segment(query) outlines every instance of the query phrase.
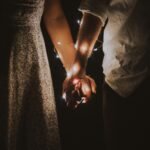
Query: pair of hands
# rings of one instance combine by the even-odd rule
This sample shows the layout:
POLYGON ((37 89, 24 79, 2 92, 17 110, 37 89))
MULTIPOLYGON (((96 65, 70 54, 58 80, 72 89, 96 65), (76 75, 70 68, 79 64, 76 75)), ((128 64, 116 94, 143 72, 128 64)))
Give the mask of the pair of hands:
POLYGON ((77 74, 75 76, 67 77, 66 78, 63 84, 63 98, 65 101, 67 106, 71 108, 76 108, 81 104, 87 103, 90 99, 92 95, 96 93, 96 84, 94 80, 89 76, 87 75, 83 75, 81 76, 77 74))

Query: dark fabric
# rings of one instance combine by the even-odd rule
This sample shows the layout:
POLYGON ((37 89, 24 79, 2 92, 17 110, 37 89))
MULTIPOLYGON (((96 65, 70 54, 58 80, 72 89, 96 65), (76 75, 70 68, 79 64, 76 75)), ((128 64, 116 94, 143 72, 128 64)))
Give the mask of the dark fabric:
POLYGON ((103 89, 103 112, 104 124, 105 142, 106 150, 139 150, 150 149, 150 144, 149 146, 150 140, 150 88, 150 79, 147 79, 132 95, 126 98, 122 98, 117 94, 104 82, 103 89))

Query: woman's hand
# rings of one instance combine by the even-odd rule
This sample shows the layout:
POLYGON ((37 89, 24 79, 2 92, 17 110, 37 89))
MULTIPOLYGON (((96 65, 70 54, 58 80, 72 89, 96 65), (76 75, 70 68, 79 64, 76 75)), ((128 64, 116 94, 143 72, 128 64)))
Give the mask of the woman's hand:
POLYGON ((93 50, 95 44, 102 29, 103 24, 101 20, 98 17, 86 12, 83 15, 83 17, 80 26, 76 44, 75 45, 76 50, 76 55, 74 63, 71 70, 68 74, 68 76, 64 82, 63 87, 63 97, 66 101, 67 105, 72 107, 74 108, 78 107, 79 104, 88 102, 90 99, 92 94, 95 93, 96 93, 96 85, 94 80, 90 77, 86 75, 85 74, 88 58, 91 54, 93 50))
POLYGON ((96 93, 96 85, 94 80, 90 77, 86 75, 85 75, 81 77, 76 76, 74 77, 67 77, 64 82, 63 85, 63 98, 66 102, 67 106, 71 108, 77 108, 78 106, 79 105, 83 103, 87 103, 90 99, 92 95, 96 93))

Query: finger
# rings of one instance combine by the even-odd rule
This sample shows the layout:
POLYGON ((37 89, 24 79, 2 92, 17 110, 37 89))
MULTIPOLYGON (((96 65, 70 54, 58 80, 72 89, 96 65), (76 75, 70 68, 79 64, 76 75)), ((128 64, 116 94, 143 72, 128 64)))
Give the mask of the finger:
POLYGON ((92 91, 90 86, 91 85, 87 83, 83 81, 81 87, 81 88, 83 95, 84 95, 88 98, 90 98, 92 91))
POLYGON ((75 90, 77 90, 81 88, 81 82, 79 81, 78 83, 73 86, 75 86, 75 90))
POLYGON ((73 84, 74 85, 75 85, 79 83, 80 79, 76 78, 75 79, 74 78, 72 82, 73 84))
POLYGON ((91 86, 92 91, 95 95, 96 93, 96 85, 95 81, 91 78, 89 79, 91 86))

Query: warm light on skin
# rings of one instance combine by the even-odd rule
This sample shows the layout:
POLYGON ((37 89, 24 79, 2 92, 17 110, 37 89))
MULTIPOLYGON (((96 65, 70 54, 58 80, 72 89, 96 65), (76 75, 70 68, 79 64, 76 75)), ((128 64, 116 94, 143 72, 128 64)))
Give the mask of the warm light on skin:
POLYGON ((76 75, 80 70, 80 64, 79 63, 75 63, 72 67, 72 69, 71 70, 67 72, 67 77, 70 78, 74 75, 76 75))
POLYGON ((72 73, 75 74, 79 72, 80 71, 80 67, 79 63, 75 63, 72 68, 72 73))
POLYGON ((63 44, 59 41, 58 40, 57 45, 61 45, 63 44))
POLYGON ((76 85, 80 80, 76 78, 76 79, 73 80, 73 84, 76 85))
POLYGON ((67 72, 67 77, 70 78, 71 78, 72 74, 72 72, 70 71, 67 72))
POLYGON ((84 84, 82 84, 82 90, 85 95, 89 97, 91 93, 91 90, 88 85, 84 84))
POLYGON ((77 49, 77 44, 76 45, 75 43, 74 48, 77 49))
POLYGON ((87 54, 87 52, 89 48, 89 44, 86 42, 85 42, 80 46, 79 50, 80 48, 80 53, 83 55, 87 54))

